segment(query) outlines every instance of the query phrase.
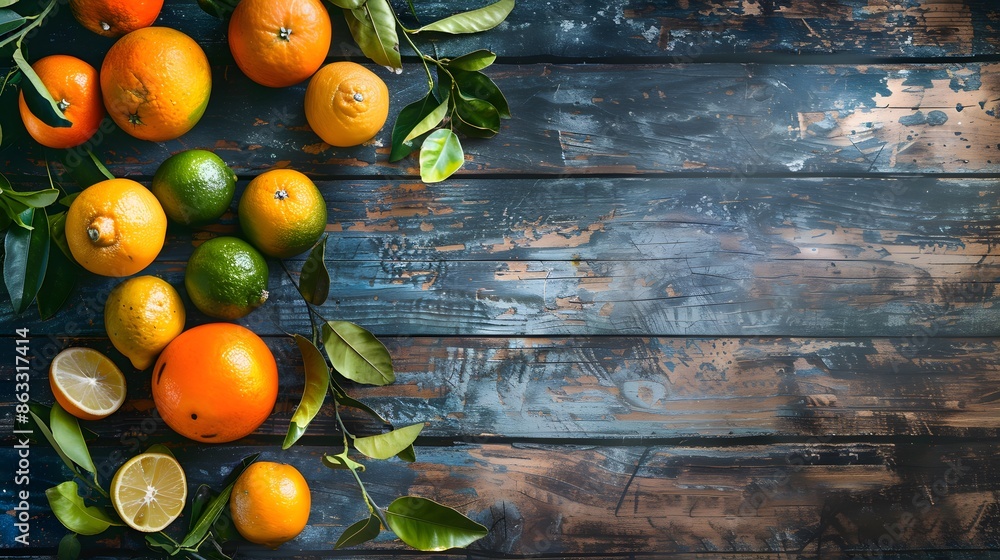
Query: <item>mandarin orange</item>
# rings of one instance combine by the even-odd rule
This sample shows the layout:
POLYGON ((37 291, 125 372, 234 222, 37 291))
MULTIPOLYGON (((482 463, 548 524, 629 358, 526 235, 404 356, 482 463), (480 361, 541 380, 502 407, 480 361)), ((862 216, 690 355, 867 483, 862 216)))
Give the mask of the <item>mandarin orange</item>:
POLYGON ((25 126, 31 137, 44 146, 59 149, 70 148, 84 143, 96 132, 105 113, 101 97, 99 76, 96 70, 88 63, 78 58, 66 55, 52 55, 43 58, 32 64, 32 68, 38 76, 67 119, 73 123, 70 127, 53 127, 46 124, 35 116, 30 110, 21 91, 19 99, 19 111, 25 126))
POLYGON ((330 18, 324 5, 318 0, 241 0, 232 14, 228 29, 228 40, 231 52, 239 68, 253 81, 269 87, 285 87, 299 83, 310 77, 322 65, 329 51, 332 35, 330 18))

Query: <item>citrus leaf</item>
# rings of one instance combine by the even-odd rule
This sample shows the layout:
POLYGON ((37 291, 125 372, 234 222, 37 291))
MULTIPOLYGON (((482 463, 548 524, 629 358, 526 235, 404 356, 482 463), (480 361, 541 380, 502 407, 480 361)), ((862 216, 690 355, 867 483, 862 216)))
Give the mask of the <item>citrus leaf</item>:
POLYGON ((381 523, 379 519, 376 515, 372 515, 368 518, 360 521, 353 524, 346 529, 337 541, 334 548, 337 549, 358 545, 371 540, 377 537, 381 530, 381 523))
POLYGON ((189 531, 193 528, 195 523, 200 517, 205 508, 215 495, 215 492, 206 484, 200 484, 192 499, 189 523, 189 531))
POLYGON ((413 33, 428 31, 434 31, 452 34, 460 34, 475 33, 491 29, 501 23, 514 8, 515 0, 499 0, 499 1, 482 8, 449 16, 413 31, 413 33))
POLYGON ((145 536, 145 540, 148 546, 153 549, 158 549, 163 551, 169 555, 173 556, 177 550, 177 547, 171 542, 167 536, 161 533, 152 533, 145 536))
POLYGON ((434 129, 442 122, 446 115, 448 110, 448 99, 445 99, 427 115, 416 124, 403 140, 404 144, 434 129))
POLYGON ((306 301, 315 305, 322 305, 327 299, 329 294, 330 278, 325 262, 325 252, 327 236, 324 236, 318 244, 313 248, 302 268, 298 290, 306 301))
POLYGON ((481 72, 471 72, 456 70, 453 73, 454 79, 462 94, 487 101, 497 109, 501 118, 508 119, 511 115, 508 103, 498 86, 487 76, 481 72))
MULTIPOLYGON (((50 247, 49 257, 43 282, 36 297, 40 318, 46 320, 54 316, 64 305, 73 291, 80 276, 80 268, 59 249, 50 247)), ((56 244, 54 237, 51 244, 56 244)))
POLYGON ((416 457, 415 450, 412 444, 411 444, 397 454, 396 457, 402 460, 402 461, 412 463, 416 461, 416 457))
MULTIPOLYGON (((0 9, 0 35, 4 34, 17 29, 23 25, 26 21, 24 17, 12 10, 8 9, 0 9)), ((11 4, 0 2, 0 7, 5 7, 11 4)))
POLYGON ((344 14, 352 35, 364 54, 375 63, 395 70, 402 68, 394 13, 386 0, 368 0, 362 6, 349 10, 350 14, 344 14))
POLYGON ((95 473, 96 469, 79 425, 78 419, 65 411, 58 403, 54 403, 50 413, 50 426, 53 437, 65 454, 76 464, 88 472, 95 473))
POLYGON ((309 424, 319 411, 324 403, 330 380, 330 372, 327 363, 319 349, 303 336, 296 334, 294 338, 303 359, 305 376, 305 385, 301 399, 291 419, 285 439, 282 445, 282 449, 288 449, 303 435, 309 424))
POLYGON ((46 124, 53 127, 70 127, 73 123, 66 119, 64 114, 50 94, 38 76, 24 58, 22 51, 19 47, 13 54, 13 60, 27 80, 23 84, 23 90, 25 102, 32 113, 46 124))
POLYGON ((8 7, 13 5, 17 3, 19 0, 0 0, 0 7, 8 7))
POLYGON ((447 64, 449 69, 456 69, 468 71, 478 71, 491 65, 496 59, 496 54, 488 50, 482 49, 458 57, 450 60, 447 64))
POLYGON ((62 159, 63 165, 69 170, 69 174, 81 189, 83 189, 102 181, 115 178, 94 153, 88 149, 81 155, 74 151, 68 151, 62 159))
POLYGON ((389 161, 394 162, 407 157, 415 148, 412 142, 403 142, 415 126, 437 108, 439 104, 433 94, 429 93, 425 97, 404 107, 400 112, 395 121, 392 133, 392 143, 389 161))
POLYGON ((395 499, 387 509, 385 513, 388 526, 403 542, 416 549, 423 551, 441 551, 459 547, 464 547, 487 535, 487 528, 475 522, 453 509, 428 499, 410 496, 395 499))
POLYGON ((28 207, 37 208, 43 208, 52 204, 58 200, 60 192, 56 189, 52 188, 35 191, 25 192, 16 191, 9 187, 2 190, 3 196, 12 197, 28 207))
POLYGON ((67 242, 65 235, 65 231, 66 211, 62 211, 48 216, 48 224, 50 239, 71 262, 75 262, 67 242))
POLYGON ((336 455, 330 455, 324 454, 322 461, 325 466, 332 469, 343 469, 356 470, 362 473, 365 469, 365 465, 357 462, 348 457, 346 451, 336 455))
MULTIPOLYGON (((70 471, 76 470, 71 460, 67 456, 55 440, 47 424, 39 415, 39 413, 45 414, 44 407, 36 407, 32 404, 29 413, 36 426, 43 435, 47 441, 70 471)), ((49 409, 49 414, 52 414, 49 409)))
POLYGON ((363 454, 374 459, 388 459, 402 452, 412 445, 424 426, 420 423, 393 430, 389 432, 365 437, 354 437, 354 447, 363 454))
POLYGON ((95 535, 101 533, 111 526, 121 526, 122 524, 114 521, 102 510, 94 506, 86 506, 78 493, 78 487, 75 481, 67 481, 55 487, 49 488, 45 492, 50 508, 58 520, 69 530, 82 535, 95 535))
POLYGON ((20 227, 29 230, 33 228, 22 219, 22 213, 26 212, 29 208, 17 201, 8 199, 0 196, 0 209, 2 209, 5 216, 12 222, 16 224, 20 227))
POLYGON ((456 101, 455 120, 460 131, 470 136, 484 138, 492 137, 499 132, 500 122, 500 115, 496 108, 488 102, 481 99, 466 97, 462 95, 456 101))
POLYGON ((349 396, 339 384, 331 378, 330 382, 333 389, 334 395, 338 405, 355 408, 364 411, 384 424, 391 425, 387 420, 382 417, 379 413, 364 403, 349 396))
POLYGON ((67 533, 60 541, 57 551, 57 560, 77 560, 80 556, 81 546, 76 533, 67 533))
POLYGON ((371 385, 386 385, 392 383, 395 379, 390 355, 384 346, 374 335, 357 325, 344 321, 329 321, 324 324, 322 334, 324 345, 333 367, 343 376, 356 382, 371 385))
POLYGON ((421 179, 426 183, 434 183, 442 181, 450 176, 464 164, 464 153, 460 142, 456 134, 449 129, 439 129, 430 134, 421 145, 420 156, 420 169, 421 179))
POLYGON ((15 313, 19 314, 26 310, 35 298, 44 278, 49 256, 49 237, 48 224, 44 209, 29 209, 20 215, 21 220, 31 226, 31 230, 19 227, 8 230, 5 241, 4 278, 15 313))
POLYGON ((367 0, 328 0, 332 5, 345 9, 351 9, 358 8, 364 5, 367 0))
POLYGON ((181 543, 182 548, 194 546, 203 540, 228 503, 232 490, 237 478, 259 457, 259 453, 244 458, 241 462, 230 474, 226 479, 227 484, 223 490, 209 502, 189 532, 181 543))

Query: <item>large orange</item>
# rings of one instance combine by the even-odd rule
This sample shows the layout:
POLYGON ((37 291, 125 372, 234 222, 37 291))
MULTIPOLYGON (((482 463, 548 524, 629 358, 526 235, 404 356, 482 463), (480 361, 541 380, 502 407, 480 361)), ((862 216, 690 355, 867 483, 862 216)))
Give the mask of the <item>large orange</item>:
POLYGON ((327 208, 324 198, 314 183, 303 173, 289 169, 274 169, 261 174, 250 182, 241 197, 238 208, 238 215, 241 228, 249 241, 265 255, 276 258, 288 258, 301 253, 312 247, 324 232, 327 221, 327 208))
POLYGON ((184 332, 172 341, 160 355, 153 369, 152 394, 158 413, 173 430, 193 440, 212 443, 230 442, 250 434, 266 420, 275 405, 278 389, 278 376, 276 363, 272 353, 260 337, 244 327, 229 323, 212 323, 198 326, 184 332))
POLYGON ((310 77, 322 64, 328 53, 332 38, 331 23, 327 10, 319 0, 241 0, 232 14, 228 29, 228 42, 235 61, 241 70, 256 83, 271 87, 285 87, 299 83, 310 77))
POLYGON ((311 507, 311 497, 308 485, 301 473, 292 465, 262 461, 253 463, 239 477, 234 484, 230 501, 230 510, 235 527, 242 536, 251 542, 274 548, 298 535, 307 525, 311 507))
POLYGON ((326 65, 313 76, 308 85, 305 98, 305 113, 310 126, 322 140, 333 146, 342 147, 356 146, 374 137, 386 122, 389 105, 389 94, 385 83, 375 74, 361 65, 351 62, 342 61, 326 65))
POLYGON ((152 25, 162 9, 163 0, 70 0, 69 4, 73 14, 79 23, 92 32, 109 37, 119 37, 134 30, 152 25))
POLYGON ((25 101, 23 91, 19 98, 19 108, 22 119, 29 134, 38 142, 47 147, 61 149, 77 146, 85 142, 96 132, 105 113, 101 98, 99 78, 96 69, 81 59, 66 55, 52 55, 43 58, 32 64, 32 68, 39 77, 51 96, 57 103, 67 119, 73 123, 71 127, 51 127, 32 114, 25 101))
POLYGON ((206 55, 194 40, 179 31, 163 27, 145 27, 132 32, 119 39, 106 54, 100 73, 102 91, 105 105, 110 115, 121 128, 136 138, 154 141, 165 141, 179 137, 191 129, 201 118, 207 106, 211 91, 211 69, 206 55))
POLYGON ((129 179, 120 178, 99 182, 85 189, 73 200, 66 215, 65 236, 72 255, 84 268, 96 274, 117 277, 132 275, 142 270, 156 258, 163 246, 167 223, 166 216, 155 196, 140 184, 129 179))

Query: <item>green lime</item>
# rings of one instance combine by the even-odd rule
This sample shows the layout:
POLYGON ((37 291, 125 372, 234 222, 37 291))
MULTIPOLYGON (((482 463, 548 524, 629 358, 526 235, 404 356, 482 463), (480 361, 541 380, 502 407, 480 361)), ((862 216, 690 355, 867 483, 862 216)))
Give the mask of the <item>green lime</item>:
POLYGON ((208 224, 216 220, 229 208, 234 196, 237 177, 221 158, 210 151, 194 149, 177 153, 166 159, 155 172, 152 182, 151 190, 162 206, 165 213, 171 220, 186 226, 200 226, 208 224))
POLYGON ((187 264, 184 281, 187 292, 192 301, 200 311, 212 317, 230 320, 244 317, 267 300, 268 268, 263 256, 247 242, 234 237, 218 237, 205 242, 195 249, 187 264))

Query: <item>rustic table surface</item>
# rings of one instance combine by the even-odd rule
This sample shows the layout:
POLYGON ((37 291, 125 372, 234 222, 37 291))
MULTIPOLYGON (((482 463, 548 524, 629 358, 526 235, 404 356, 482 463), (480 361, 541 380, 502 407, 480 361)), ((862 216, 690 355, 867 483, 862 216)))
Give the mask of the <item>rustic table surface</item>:
MULTIPOLYGON (((838 0, 520 1, 506 23, 486 34, 437 42, 441 55, 488 47, 500 56, 487 72, 507 95, 513 115, 494 140, 465 141, 466 167, 444 184, 421 184, 414 159, 388 164, 389 125, 371 143, 352 149, 331 148, 309 131, 302 108, 304 85, 276 91, 253 84, 234 66, 221 24, 190 1, 168 0, 157 24, 179 28, 200 42, 214 65, 214 91, 206 115, 194 130, 176 141, 149 144, 115 130, 93 147, 113 174, 146 182, 166 156, 189 147, 215 150, 245 181, 272 167, 294 167, 315 179, 329 205, 327 261, 334 283, 323 315, 357 323, 378 335, 394 356, 397 384, 351 390, 397 425, 427 422, 417 446, 418 463, 373 462, 364 476, 377 503, 412 493, 455 507, 490 528, 489 535, 455 556, 595 558, 731 557, 735 558, 987 556, 1000 550, 1000 296, 997 292, 1000 174, 1000 11, 991 0, 838 0)), ((111 419, 86 425, 100 436, 91 444, 97 463, 110 468, 153 442, 166 443, 185 466, 191 484, 214 484, 250 452, 296 465, 309 479, 314 502, 308 529, 276 552, 236 542, 239 557, 418 557, 388 534, 355 550, 332 550, 344 528, 367 514, 349 474, 324 468, 318 458, 338 440, 331 411, 325 408, 297 447, 282 452, 279 445, 302 390, 302 362, 287 332, 309 333, 308 318, 289 275, 272 265, 270 301, 240 322, 265 337, 279 361, 281 389, 275 413, 255 434, 232 444, 212 446, 186 442, 159 421, 152 407, 148 372, 137 372, 108 344, 101 318, 103 300, 117 281, 87 275, 58 317, 40 322, 34 310, 14 317, 7 302, 0 309, 1 463, 3 508, 12 514, 14 328, 30 328, 34 359, 33 400, 52 402, 45 373, 49 358, 64 345, 86 345, 105 351, 127 371, 130 399, 111 419)), ((12 515, 0 519, 5 557, 49 557, 65 531, 49 512, 43 491, 68 476, 55 454, 40 443, 31 448, 31 546, 15 543, 12 515)), ((31 40, 32 57, 68 51, 98 66, 111 42, 82 30, 64 9, 31 40)), ((196 232, 171 228, 161 257, 147 270, 183 290, 184 263, 199 241, 239 230, 231 212, 217 225, 196 232)), ((19 187, 47 184, 42 149, 27 142, 0 154, 0 169, 19 187)), ((134 534, 114 530, 83 541, 85 558, 148 555, 134 534)), ((422 95, 423 71, 409 58, 400 77, 377 68, 392 93, 389 124, 401 107, 422 95)), ((364 61, 337 17, 332 58, 364 61)), ((428 20, 481 2, 416 2, 428 20)), ((358 432, 375 433, 380 425, 350 417, 358 432)), ((189 306, 188 327, 210 320, 189 306)), ((286 262, 296 277, 305 256, 286 262)))

